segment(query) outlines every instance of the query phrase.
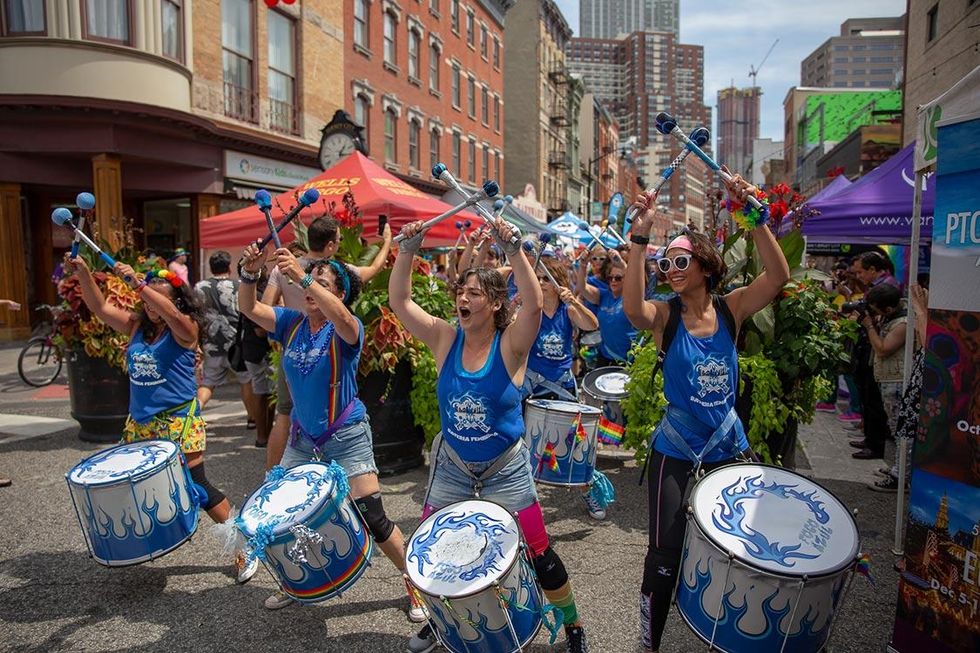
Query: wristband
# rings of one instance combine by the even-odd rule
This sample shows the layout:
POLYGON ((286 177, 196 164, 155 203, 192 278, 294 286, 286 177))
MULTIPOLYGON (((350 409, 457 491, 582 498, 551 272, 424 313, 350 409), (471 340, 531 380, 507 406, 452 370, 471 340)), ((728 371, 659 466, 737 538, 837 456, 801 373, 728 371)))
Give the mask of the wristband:
POLYGON ((252 272, 248 270, 243 267, 239 275, 241 280, 254 283, 258 281, 261 276, 261 271, 252 272))
POLYGON ((650 240, 649 236, 638 236, 637 234, 630 232, 630 241, 634 244, 641 245, 645 246, 650 244, 650 240))
POLYGON ((302 289, 307 289, 314 283, 314 279, 311 273, 307 273, 299 282, 302 289))
POLYGON ((726 200, 726 207, 737 226, 744 230, 749 231, 763 225, 767 224, 770 215, 768 199, 763 191, 759 191, 756 196, 762 205, 762 210, 758 209, 749 203, 743 204, 730 198, 726 200))
POLYGON ((242 276, 240 279, 240 283, 242 284, 249 285, 253 285, 257 284, 257 279, 252 279, 254 278, 242 276))
POLYGON ((147 286, 147 282, 143 279, 132 289, 138 294, 147 286))

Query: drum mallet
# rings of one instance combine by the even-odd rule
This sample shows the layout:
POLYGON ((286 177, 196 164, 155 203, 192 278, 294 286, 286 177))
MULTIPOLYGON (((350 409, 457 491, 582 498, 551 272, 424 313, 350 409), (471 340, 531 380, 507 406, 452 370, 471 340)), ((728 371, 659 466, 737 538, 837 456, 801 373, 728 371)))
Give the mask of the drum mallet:
MULTIPOLYGON (((52 222, 60 226, 65 226, 73 230, 76 236, 98 255, 102 260, 110 269, 114 268, 116 264, 116 260, 106 253, 77 226, 69 209, 63 207, 59 207, 54 210, 51 215, 52 222)), ((128 283, 133 280, 128 276, 123 279, 128 283)))
MULTIPOLYGON (((484 182, 482 189, 467 197, 461 202, 449 210, 439 215, 424 222, 421 227, 422 232, 443 221, 472 206, 478 206, 480 201, 494 197, 500 191, 495 181, 489 180, 484 182)), ((394 242, 401 243, 406 237, 404 234, 400 233, 394 238, 394 242)))
POLYGON ((460 231, 453 249, 457 250, 467 229, 473 224, 470 220, 466 220, 462 222, 458 221, 456 223, 456 228, 460 231))
POLYGON ((493 215, 495 219, 501 216, 506 207, 512 203, 514 199, 512 195, 505 195, 498 205, 497 201, 494 204, 494 208, 493 215))
POLYGON ((261 189, 255 193, 255 201, 258 207, 265 217, 269 232, 273 242, 277 250, 282 248, 282 244, 271 213, 272 207, 272 199, 270 194, 266 189, 261 189))
MULTIPOLYGON (((437 163, 432 170, 433 177, 442 181, 465 197, 465 190, 443 163, 437 163)), ((474 208, 477 212, 484 220, 493 223, 498 215, 479 204, 475 204, 474 208)), ((520 239, 515 233, 511 239, 511 244, 517 244, 520 239)), ((511 196, 505 196, 504 199, 506 203, 508 197, 513 201, 511 196)))
MULTIPOLYGON (((78 228, 80 232, 84 229, 86 219, 91 218, 95 204, 95 199, 94 195, 88 192, 80 192, 76 198, 76 204, 79 210, 78 228)), ((77 257, 81 240, 76 232, 71 249, 71 258, 77 257)))
MULTIPOLYGON (((669 114, 661 111, 656 118, 656 127, 661 133, 674 137, 712 169, 719 174, 724 181, 731 182, 733 178, 730 174, 721 169, 721 166, 702 150, 693 140, 683 133, 677 125, 676 120, 669 114)), ((763 204, 754 196, 750 194, 746 200, 758 210, 763 211, 763 204)))
MULTIPOLYGON (((655 198, 662 188, 692 151, 686 147, 661 173, 661 177, 655 185, 647 190, 646 194, 653 194, 655 198)), ((690 140, 696 145, 700 147, 709 142, 710 138, 710 131, 702 125, 693 130, 689 136, 690 140)), ((635 207, 631 207, 626 216, 624 224, 629 227, 639 211, 635 207)))
POLYGON ((538 249, 534 264, 535 270, 539 267, 544 271, 550 282, 556 289, 561 287, 557 282, 548 268, 541 261, 541 257, 551 238, 551 234, 542 231, 539 235, 540 245, 538 249))
POLYGON ((298 216, 302 209, 312 205, 320 199, 320 192, 315 188, 307 188, 298 199, 298 204, 289 211, 282 220, 261 242, 259 246, 260 251, 273 240, 273 234, 277 235, 281 231, 294 219, 298 216))

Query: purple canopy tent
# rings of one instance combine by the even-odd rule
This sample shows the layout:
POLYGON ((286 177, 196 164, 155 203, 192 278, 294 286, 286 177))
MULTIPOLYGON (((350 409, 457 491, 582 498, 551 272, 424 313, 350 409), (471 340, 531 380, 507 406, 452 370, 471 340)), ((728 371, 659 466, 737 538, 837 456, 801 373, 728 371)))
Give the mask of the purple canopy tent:
MULTIPOLYGON (((819 210, 820 214, 806 220, 801 231, 810 243, 893 244, 908 245, 911 239, 915 176, 914 165, 914 144, 913 142, 870 173, 832 194, 827 193, 833 185, 829 186, 807 203, 809 207, 819 210)), ((922 206, 922 218, 920 222, 920 236, 924 239, 931 239, 933 210, 935 199, 934 182, 930 179, 923 179, 922 206)))

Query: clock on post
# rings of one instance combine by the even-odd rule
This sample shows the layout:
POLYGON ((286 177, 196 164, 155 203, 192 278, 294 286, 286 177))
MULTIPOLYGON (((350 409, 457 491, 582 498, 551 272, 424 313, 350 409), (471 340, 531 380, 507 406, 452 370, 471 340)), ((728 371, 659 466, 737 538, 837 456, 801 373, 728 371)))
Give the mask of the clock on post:
POLYGON ((363 134, 364 128, 352 121, 349 115, 343 109, 338 109, 330 121, 321 131, 321 140, 319 150, 318 159, 322 169, 326 170, 335 165, 355 150, 367 155, 367 149, 363 134))

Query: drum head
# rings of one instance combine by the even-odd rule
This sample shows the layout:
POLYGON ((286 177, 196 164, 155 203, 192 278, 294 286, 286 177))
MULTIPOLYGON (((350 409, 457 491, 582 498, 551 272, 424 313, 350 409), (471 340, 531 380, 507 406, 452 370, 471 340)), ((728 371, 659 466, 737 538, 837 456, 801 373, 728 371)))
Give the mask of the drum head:
POLYGON ((469 500, 450 505, 430 515, 417 529, 409 542, 406 555, 407 572, 412 583, 421 591, 436 597, 459 598, 479 593, 489 587, 509 570, 518 555, 520 540, 518 525, 513 516, 499 504, 480 500, 469 500))
POLYGON ((547 412, 551 412, 566 413, 572 415, 599 415, 601 412, 598 408, 574 402, 542 399, 529 399, 526 403, 531 406, 541 409, 547 412))
POLYGON ((735 464, 715 469, 695 485, 690 498, 694 520, 702 532, 723 551, 731 552, 738 560, 763 571, 790 576, 818 576, 837 572, 853 563, 858 553, 859 543, 855 521, 845 506, 825 488, 788 470, 773 466, 753 464, 735 464))
POLYGON ((277 535, 287 531, 291 526, 303 523, 327 501, 335 495, 335 482, 332 475, 328 474, 328 465, 316 462, 312 462, 287 469, 282 478, 267 482, 258 488, 244 503, 240 515, 242 531, 249 537, 255 534, 258 527, 265 524, 274 524, 273 533, 277 535))
POLYGON ((625 387, 629 380, 629 376, 622 367, 614 366, 609 366, 597 369, 587 374, 583 381, 583 389, 592 396, 604 400, 621 400, 629 395, 625 387))
POLYGON ((156 468, 171 457, 176 455, 179 450, 176 444, 168 440, 149 440, 119 445, 99 452, 82 461, 69 472, 68 478, 70 482, 80 485, 90 486, 111 484, 126 480, 156 468))

